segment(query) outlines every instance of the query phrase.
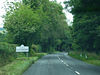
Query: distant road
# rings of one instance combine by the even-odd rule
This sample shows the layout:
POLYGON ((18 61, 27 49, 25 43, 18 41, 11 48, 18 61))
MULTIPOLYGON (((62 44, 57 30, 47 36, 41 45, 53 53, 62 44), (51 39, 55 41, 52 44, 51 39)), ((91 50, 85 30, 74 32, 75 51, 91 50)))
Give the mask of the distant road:
POLYGON ((24 71, 23 75, 100 75, 100 67, 89 64, 86 63, 73 58, 67 55, 67 53, 60 53, 58 54, 50 54, 45 56, 39 60, 34 64, 25 72, 24 71))

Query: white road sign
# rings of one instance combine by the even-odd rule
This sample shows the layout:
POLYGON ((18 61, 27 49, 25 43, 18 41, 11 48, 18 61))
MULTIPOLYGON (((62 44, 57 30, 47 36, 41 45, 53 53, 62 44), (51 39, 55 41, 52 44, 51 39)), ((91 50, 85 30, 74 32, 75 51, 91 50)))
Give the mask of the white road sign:
POLYGON ((29 47, 27 46, 22 45, 17 47, 16 48, 16 52, 29 52, 29 47))

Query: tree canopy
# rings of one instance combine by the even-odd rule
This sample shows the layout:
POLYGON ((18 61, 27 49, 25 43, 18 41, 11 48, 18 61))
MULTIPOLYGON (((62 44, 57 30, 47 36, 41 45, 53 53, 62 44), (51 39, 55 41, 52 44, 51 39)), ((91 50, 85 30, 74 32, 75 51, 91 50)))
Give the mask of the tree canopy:
POLYGON ((74 43, 75 43, 79 46, 80 50, 87 51, 94 51, 98 52, 100 47, 96 44, 99 44, 100 40, 98 38, 100 37, 98 36, 99 34, 98 30, 99 32, 100 20, 99 22, 100 18, 100 13, 99 15, 100 11, 100 6, 99 8, 100 1, 98 0, 93 1, 95 0, 69 0, 71 1, 67 1, 65 2, 67 10, 70 6, 71 8, 70 12, 74 15, 73 28, 73 32, 74 32, 72 36, 73 36, 73 39, 74 43))
MULTIPOLYGON (((7 31, 9 35, 8 37, 11 37, 13 41, 13 43, 29 45, 30 47, 33 44, 38 44, 42 46, 43 51, 48 51, 52 50, 50 51, 57 49, 58 42, 56 41, 60 40, 63 44, 63 40, 69 40, 66 38, 70 37, 67 35, 69 35, 68 26, 66 20, 65 14, 62 11, 63 9, 61 5, 56 3, 57 2, 53 2, 48 0, 40 0, 42 1, 36 0, 23 0, 23 2, 21 3, 16 3, 12 6, 8 12, 7 10, 7 13, 5 17, 4 26, 7 31), (15 10, 12 10, 13 9, 15 10)), ((64 44, 66 48, 68 44, 64 44)), ((59 44, 61 44, 60 42, 59 44)))

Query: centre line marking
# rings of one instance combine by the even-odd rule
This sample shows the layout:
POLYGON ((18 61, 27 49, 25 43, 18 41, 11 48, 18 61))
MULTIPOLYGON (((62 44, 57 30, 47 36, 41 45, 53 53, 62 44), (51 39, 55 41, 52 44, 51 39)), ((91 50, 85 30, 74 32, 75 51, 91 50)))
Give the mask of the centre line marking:
POLYGON ((62 59, 60 59, 59 55, 58 58, 64 65, 69 66, 69 65, 65 63, 62 59))
POLYGON ((74 72, 79 75, 81 74, 77 71, 74 72))
MULTIPOLYGON (((69 65, 64 62, 59 56, 57 56, 58 58, 64 65, 69 66, 69 65)), ((74 72, 75 73, 78 75, 79 75, 81 74, 77 71, 74 72)), ((73 71, 72 68, 73 67, 69 67, 72 69, 68 69, 73 72, 73 71)))

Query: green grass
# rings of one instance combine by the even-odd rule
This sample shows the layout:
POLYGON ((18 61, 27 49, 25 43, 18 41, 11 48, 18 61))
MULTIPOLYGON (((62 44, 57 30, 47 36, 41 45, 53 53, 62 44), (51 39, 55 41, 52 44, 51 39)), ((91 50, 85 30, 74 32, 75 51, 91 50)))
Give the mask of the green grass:
POLYGON ((43 56, 47 55, 47 53, 35 53, 34 57, 35 56, 38 56, 40 58, 43 56))
POLYGON ((93 64, 99 66, 100 66, 100 60, 86 60, 87 63, 93 64))
POLYGON ((28 57, 24 57, 22 58, 18 58, 14 61, 11 63, 4 66, 0 68, 0 75, 22 75, 23 72, 33 63, 39 58, 37 57, 32 57, 26 58, 28 57))
POLYGON ((54 53, 60 53, 60 51, 54 51, 54 53))
POLYGON ((22 74, 26 69, 27 71, 27 67, 28 69, 31 65, 32 64, 37 60, 43 56, 48 54, 46 53, 36 53, 35 52, 34 57, 20 57, 16 59, 12 62, 4 66, 0 67, 0 75, 22 75, 22 74))
POLYGON ((81 60, 90 64, 94 64, 95 65, 100 66, 100 55, 98 55, 95 53, 87 53, 89 52, 84 53, 80 52, 72 51, 74 52, 70 52, 69 55, 74 58, 81 60), (87 59, 85 56, 85 53, 87 55, 87 59), (82 57, 79 55, 82 53, 82 57))

